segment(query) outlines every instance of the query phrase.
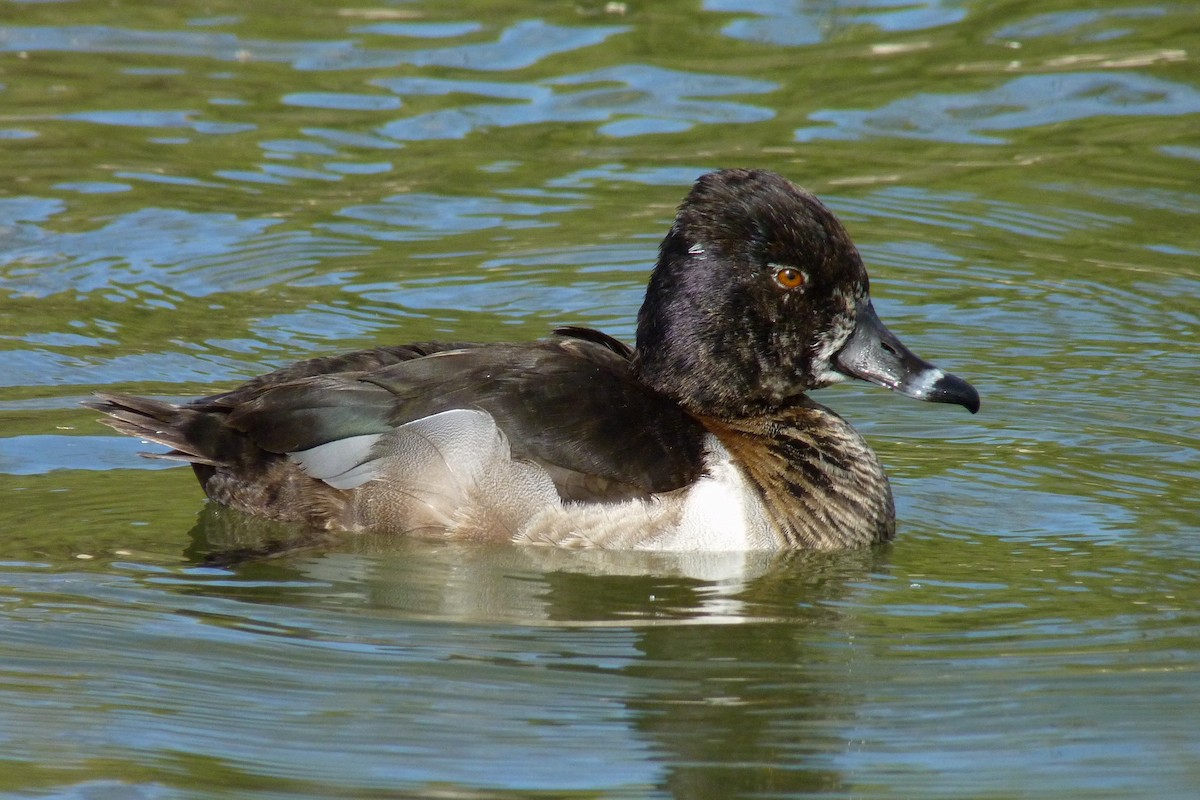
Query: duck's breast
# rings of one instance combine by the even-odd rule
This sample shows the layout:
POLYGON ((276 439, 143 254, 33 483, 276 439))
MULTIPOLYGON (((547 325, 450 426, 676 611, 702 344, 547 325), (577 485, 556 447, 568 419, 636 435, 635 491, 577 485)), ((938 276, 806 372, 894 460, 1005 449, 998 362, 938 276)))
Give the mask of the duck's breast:
POLYGON ((704 468, 698 480, 683 488, 649 497, 609 503, 565 503, 546 507, 523 526, 515 541, 532 544, 548 544, 562 547, 685 552, 733 552, 780 549, 782 543, 758 493, 718 438, 708 433, 704 441, 704 468))

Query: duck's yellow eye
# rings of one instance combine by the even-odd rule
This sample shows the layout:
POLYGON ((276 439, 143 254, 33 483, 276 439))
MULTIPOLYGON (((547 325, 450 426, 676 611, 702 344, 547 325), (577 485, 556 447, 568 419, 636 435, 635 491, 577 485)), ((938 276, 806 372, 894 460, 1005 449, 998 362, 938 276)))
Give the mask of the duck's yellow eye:
POLYGON ((780 287, 787 290, 792 290, 797 289, 804 285, 806 277, 802 271, 793 267, 784 267, 778 269, 774 276, 775 280, 780 287))

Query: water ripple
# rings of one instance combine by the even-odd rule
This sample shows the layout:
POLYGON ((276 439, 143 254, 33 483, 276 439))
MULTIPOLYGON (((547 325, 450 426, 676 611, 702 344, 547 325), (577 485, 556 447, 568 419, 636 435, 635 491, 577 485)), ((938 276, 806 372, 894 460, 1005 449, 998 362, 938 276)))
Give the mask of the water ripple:
MULTIPOLYGON (((199 213, 168 209, 146 208, 122 215, 95 230, 73 233, 48 231, 25 223, 17 232, 16 243, 0 250, 0 289, 24 297, 45 297, 70 290, 82 294, 107 291, 109 299, 122 302, 130 297, 126 290, 148 285, 196 298, 216 293, 246 291, 310 275, 312 267, 327 257, 368 253, 372 247, 340 238, 313 234, 308 231, 269 232, 280 220, 244 219, 225 213, 199 213)), ((56 201, 29 201, 0 206, 0 222, 22 218, 44 220, 60 209, 56 201)))
POLYGON ((411 241, 435 239, 449 235, 500 227, 514 229, 554 224, 541 219, 542 215, 567 212, 578 208, 577 204, 542 204, 485 197, 455 197, 422 193, 389 196, 379 203, 350 206, 340 210, 337 216, 378 224, 372 225, 334 223, 321 226, 327 230, 350 233, 386 241, 411 241))
POLYGON ((277 62, 291 64, 296 70, 341 70, 396 67, 405 64, 417 66, 440 66, 485 71, 504 71, 525 68, 555 54, 592 46, 629 29, 617 26, 563 27, 536 20, 520 20, 501 32, 496 42, 471 44, 419 50, 367 49, 352 41, 296 42, 244 39, 232 34, 171 31, 147 31, 105 26, 0 27, 0 52, 136 53, 176 57, 189 56, 236 62, 277 62))
POLYGON ((135 467, 146 469, 159 469, 176 466, 170 462, 151 459, 133 459, 136 453, 148 449, 146 444, 129 439, 119 439, 108 436, 37 435, 0 437, 0 473, 12 475, 35 475, 61 469, 108 470, 135 467))
POLYGON ((859 198, 837 198, 829 202, 840 212, 844 212, 849 220, 860 214, 868 219, 881 217, 935 226, 963 232, 986 228, 992 228, 1020 236, 1041 239, 1061 239, 1072 232, 1103 229, 1130 222, 1130 218, 1107 215, 1055 205, 1027 203, 1019 204, 983 197, 967 192, 939 192, 913 187, 894 186, 881 189, 859 198))
POLYGON ((755 14, 761 18, 734 20, 723 29, 724 34, 733 38, 784 46, 811 45, 826 41, 843 31, 858 26, 869 25, 890 33, 919 30, 953 24, 965 18, 968 11, 956 3, 940 0, 913 2, 906 0, 884 0, 848 5, 811 3, 800 0, 705 0, 704 9, 711 11, 739 14, 755 14))
POLYGON ((1200 112, 1200 91, 1185 84, 1128 72, 1082 72, 1021 76, 989 91, 961 93, 923 93, 893 101, 875 110, 821 110, 809 115, 813 121, 831 123, 831 127, 806 127, 795 130, 796 141, 808 142, 824 139, 857 140, 880 136, 971 144, 1004 144, 1009 139, 985 134, 994 131, 1023 131, 1047 125, 1106 116, 1152 116, 1177 117, 1200 112))
POLYGON ((283 96, 280 101, 287 105, 310 108, 355 111, 389 111, 401 107, 401 100, 394 97, 377 95, 357 94, 345 92, 294 92, 283 96))
POLYGON ((1077 41, 1092 43, 1110 41, 1127 36, 1131 31, 1125 28, 1109 27, 1115 23, 1129 20, 1159 18, 1167 12, 1161 8, 1108 8, 1044 13, 1000 27, 993 33, 995 39, 1025 40, 1035 38, 1070 35, 1077 41))
POLYGON ((88 122, 96 124, 142 128, 186 128, 202 134, 232 134, 254 130, 257 126, 253 124, 243 123, 220 123, 196 119, 192 111, 146 111, 114 110, 112 111, 97 111, 77 112, 61 115, 60 119, 88 122))
POLYGON ((401 95, 475 95, 519 102, 474 104, 439 110, 389 123, 378 129, 381 134, 399 140, 457 139, 483 128, 520 126, 556 122, 601 122, 600 132, 612 136, 627 136, 687 129, 700 123, 750 123, 772 119, 775 113, 766 108, 739 103, 692 99, 738 94, 762 94, 775 90, 775 83, 716 75, 699 74, 643 65, 622 66, 554 78, 540 84, 421 78, 380 79, 372 82, 401 95), (554 87, 587 86, 596 84, 600 87, 566 92, 556 91, 554 87))
POLYGON ((361 26, 351 30, 355 33, 360 33, 421 38, 450 38, 464 36, 482 30, 484 25, 474 22, 441 23, 433 22, 383 22, 361 26))

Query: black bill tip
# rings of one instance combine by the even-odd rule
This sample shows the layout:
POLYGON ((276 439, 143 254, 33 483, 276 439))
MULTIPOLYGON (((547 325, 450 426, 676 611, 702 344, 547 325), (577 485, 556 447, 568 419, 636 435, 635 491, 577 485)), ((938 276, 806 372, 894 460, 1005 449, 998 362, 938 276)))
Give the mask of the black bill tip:
POLYGON ((980 397, 976 389, 969 383, 963 379, 934 367, 929 367, 908 377, 896 387, 896 391, 916 399, 929 402, 961 405, 974 415, 980 408, 980 397))

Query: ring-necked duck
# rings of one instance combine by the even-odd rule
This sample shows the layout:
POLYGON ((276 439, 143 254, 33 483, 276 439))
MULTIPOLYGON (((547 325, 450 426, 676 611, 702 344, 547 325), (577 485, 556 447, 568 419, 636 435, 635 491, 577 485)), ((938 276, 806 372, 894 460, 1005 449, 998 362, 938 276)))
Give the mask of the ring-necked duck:
POLYGON ((190 462, 209 498, 249 513, 331 530, 432 531, 448 537, 581 547, 669 550, 831 549, 887 540, 895 531, 894 506, 887 478, 871 448, 848 423, 805 393, 852 377, 919 399, 979 409, 979 396, 968 383, 917 358, 882 324, 871 305, 865 266, 841 224, 815 197, 770 171, 728 169, 701 176, 681 205, 651 274, 633 348, 593 329, 561 328, 548 340, 523 344, 421 343, 371 349, 301 362, 258 377, 231 391, 181 405, 105 392, 89 402, 115 430, 173 448, 154 457, 190 462))

